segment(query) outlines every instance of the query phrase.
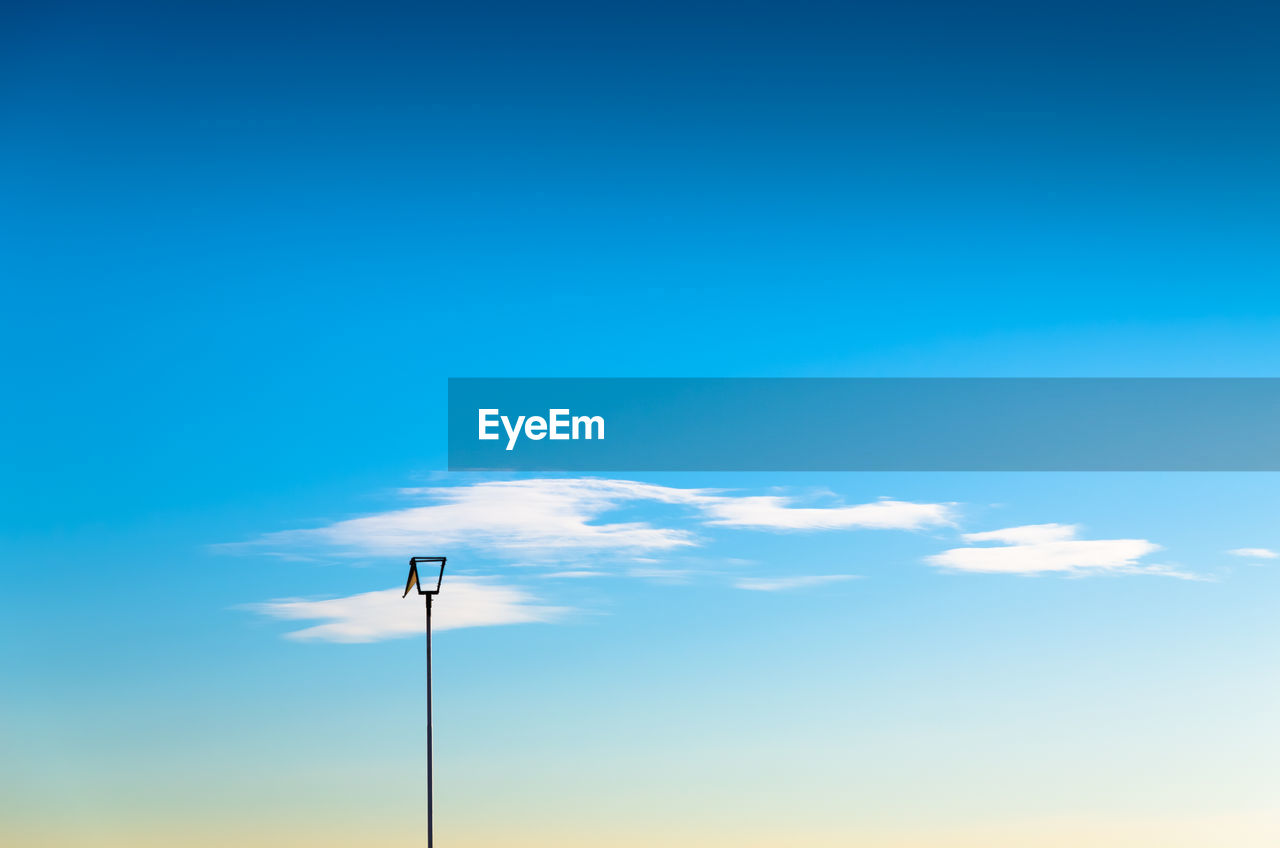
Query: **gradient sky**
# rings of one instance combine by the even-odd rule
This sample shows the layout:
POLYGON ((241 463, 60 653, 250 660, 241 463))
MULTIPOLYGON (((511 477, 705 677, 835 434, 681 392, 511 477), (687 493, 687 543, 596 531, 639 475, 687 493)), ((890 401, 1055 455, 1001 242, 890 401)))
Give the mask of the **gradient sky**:
MULTIPOLYGON (((9 411, 1 420, 0 843, 31 846, 410 846, 422 842, 422 647, 397 618, 358 643, 288 637, 334 619, 279 616, 350 608, 269 605, 348 598, 401 583, 408 554, 449 554, 455 612, 534 621, 442 631, 437 649, 438 833, 445 846, 675 846, 1273 846, 1277 840, 1277 560, 1227 551, 1280 548, 1275 475, 646 475, 667 497, 563 502, 527 517, 560 483, 531 483, 513 507, 485 502, 503 477, 443 474, 446 376, 1276 376, 1280 371, 1280 286, 1277 279, 1280 19, 1260 3, 428 5, 50 3, 5 9, 0 62, 0 338, 9 411), (943 552, 1010 544, 963 535, 1050 524, 1060 541, 1093 541, 1100 566, 1037 575, 972 573, 943 552), (875 504, 879 498, 937 507, 936 519, 877 530, 772 510, 875 504), (773 524, 726 525, 687 491, 711 487, 726 508, 770 495, 773 524), (620 522, 687 545, 583 543, 620 522), (377 543, 379 520, 410 531, 411 551, 377 543), (449 499, 478 499, 466 514, 430 512, 449 499)), ((1014 554, 1022 572, 1045 562, 1043 548, 1014 554)))

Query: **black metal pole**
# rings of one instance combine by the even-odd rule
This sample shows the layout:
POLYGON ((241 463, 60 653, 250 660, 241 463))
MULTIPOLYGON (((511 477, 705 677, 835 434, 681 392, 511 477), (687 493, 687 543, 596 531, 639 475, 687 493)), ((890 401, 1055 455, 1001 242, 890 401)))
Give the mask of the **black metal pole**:
POLYGON ((428 848, 433 848, 433 776, 432 721, 431 620, 432 595, 427 594, 426 599, 426 610, 427 706, 427 806, 428 848))

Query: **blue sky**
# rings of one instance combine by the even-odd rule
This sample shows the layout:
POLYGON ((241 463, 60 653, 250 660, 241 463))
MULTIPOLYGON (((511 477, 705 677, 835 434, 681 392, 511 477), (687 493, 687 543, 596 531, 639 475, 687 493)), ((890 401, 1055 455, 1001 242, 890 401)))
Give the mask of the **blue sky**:
POLYGON ((0 342, 11 412, 0 421, 3 492, 3 837, 29 845, 311 844, 416 844, 421 830, 421 643, 409 638, 346 644, 286 637, 328 619, 279 620, 264 603, 353 597, 400 583, 409 554, 448 554, 462 587, 536 622, 445 631, 439 645, 440 831, 456 845, 748 845, 788 838, 812 845, 1222 844, 1273 844, 1275 688, 1258 670, 1275 667, 1275 563, 1229 549, 1280 549, 1273 475, 613 475, 686 495, 613 501, 584 526, 632 522, 696 545, 565 548, 581 526, 530 551, 528 524, 427 523, 449 550, 334 544, 323 528, 484 491, 502 477, 443 475, 445 378, 461 376, 1275 376, 1278 338, 1275 12, 1254 4, 716 5, 426 7, 57 3, 6 12, 0 171, 0 342), (828 509, 892 500, 939 507, 934 520, 884 529, 721 525, 688 490, 828 509), (1038 543, 1137 540, 1159 548, 1104 548, 1101 566, 1035 575, 970 573, 944 552, 1010 544, 969 535, 1044 524, 1038 543))

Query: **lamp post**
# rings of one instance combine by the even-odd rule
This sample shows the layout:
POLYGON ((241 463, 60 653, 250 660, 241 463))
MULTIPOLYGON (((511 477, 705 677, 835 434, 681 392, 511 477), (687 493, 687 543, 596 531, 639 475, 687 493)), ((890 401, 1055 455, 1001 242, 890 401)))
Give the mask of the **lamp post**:
POLYGON ((425 597, 426 625, 427 722, 427 822, 428 848, 433 848, 433 773, 432 750, 432 685, 431 662, 431 613, 433 597, 439 593, 446 561, 446 557, 412 557, 410 561, 410 569, 405 589, 402 598, 407 597, 411 589, 416 589, 419 596, 425 597), (419 572, 417 567, 421 564, 439 565, 439 572, 429 576, 437 576, 437 582, 434 589, 423 589, 419 581, 419 572))

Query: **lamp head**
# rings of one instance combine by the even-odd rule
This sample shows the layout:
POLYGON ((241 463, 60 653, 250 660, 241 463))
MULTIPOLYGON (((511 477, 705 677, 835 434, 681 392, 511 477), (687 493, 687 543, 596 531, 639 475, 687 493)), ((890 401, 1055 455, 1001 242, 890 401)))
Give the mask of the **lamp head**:
POLYGON ((410 569, 403 597, 407 597, 411 589, 416 589, 419 595, 432 596, 439 593, 447 557, 412 557, 410 561, 410 569), (426 577, 428 586, 431 576, 436 576, 436 583, 433 589, 424 589, 420 582, 419 566, 425 566, 428 570, 426 577), (439 567, 437 573, 435 565, 439 567))

